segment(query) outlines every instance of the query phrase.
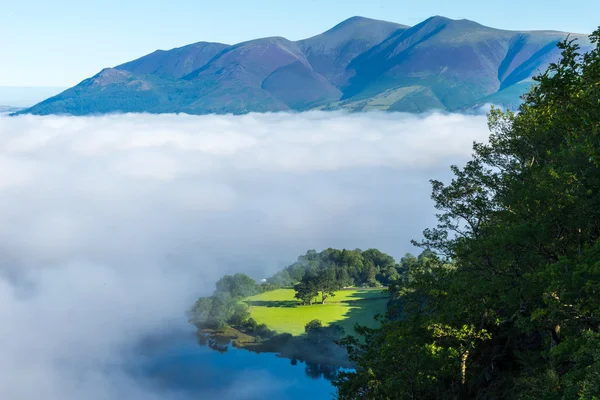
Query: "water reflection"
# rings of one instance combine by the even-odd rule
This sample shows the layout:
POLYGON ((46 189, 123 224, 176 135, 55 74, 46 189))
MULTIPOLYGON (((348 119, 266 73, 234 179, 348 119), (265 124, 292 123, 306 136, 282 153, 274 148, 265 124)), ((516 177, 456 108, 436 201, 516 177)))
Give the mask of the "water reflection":
POLYGON ((208 347, 212 349, 221 353, 225 353, 228 351, 231 341, 231 340, 225 338, 217 337, 213 337, 198 332, 197 337, 198 343, 199 345, 208 347))
POLYGON ((334 380, 337 376, 338 373, 341 369, 341 367, 327 365, 321 364, 313 364, 307 363, 306 365, 305 372, 308 377, 315 379, 323 378, 329 381, 334 380))
MULTIPOLYGON (((305 364, 305 375, 313 380, 324 379, 328 381, 332 381, 336 378, 338 373, 343 370, 349 370, 339 365, 334 365, 319 363, 312 363, 308 361, 295 358, 290 358, 290 365, 297 366, 299 362, 305 364)), ((205 334, 198 330, 197 335, 197 341, 200 346, 207 347, 222 354, 228 352, 230 348, 234 348, 231 344, 231 339, 205 334)), ((250 350, 252 349, 235 349, 238 351, 246 351, 260 355, 261 352, 250 350)), ((262 353, 265 354, 269 354, 274 355, 274 353, 262 353)), ((279 354, 277 357, 281 357, 279 354)))
POLYGON ((298 359, 290 359, 279 357, 272 353, 259 353, 233 347, 228 341, 205 336, 189 334, 185 336, 167 340, 163 338, 145 343, 139 354, 146 360, 141 371, 145 377, 150 378, 162 390, 184 394, 181 399, 226 400, 262 400, 266 398, 281 400, 329 400, 334 398, 335 389, 331 384, 331 380, 340 368, 316 364, 308 364, 298 359))

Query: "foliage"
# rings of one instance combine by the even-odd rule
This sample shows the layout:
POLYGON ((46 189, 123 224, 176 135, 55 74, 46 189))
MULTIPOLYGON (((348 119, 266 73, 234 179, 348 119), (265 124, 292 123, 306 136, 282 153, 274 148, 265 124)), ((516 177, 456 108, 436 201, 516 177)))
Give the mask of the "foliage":
POLYGON ((317 275, 315 280, 317 289, 321 292, 321 296, 322 304, 325 304, 327 298, 335 296, 335 292, 339 290, 343 287, 341 282, 337 278, 338 273, 337 270, 337 266, 333 265, 331 268, 322 270, 317 275))
POLYGON ((234 275, 226 275, 216 282, 216 293, 228 293, 235 298, 244 298, 253 295, 259 292, 256 282, 253 279, 242 273, 237 273, 234 275))
POLYGON ((235 326, 240 326, 250 318, 249 306, 245 303, 241 302, 234 306, 233 314, 228 319, 229 323, 235 326))
POLYGON ((320 320, 315 319, 306 324, 305 328, 305 332, 307 336, 308 341, 318 344, 328 342, 334 342, 338 341, 344 337, 345 333, 344 328, 336 324, 332 324, 328 326, 323 326, 320 320))
POLYGON ((322 328, 323 326, 321 321, 317 319, 313 319, 308 323, 306 324, 305 329, 305 333, 309 334, 312 331, 322 328))
POLYGON ((189 312, 189 321, 194 324, 200 327, 221 328, 228 324, 231 324, 236 326, 241 325, 250 317, 250 313, 246 304, 239 302, 244 298, 255 294, 259 292, 259 288, 255 281, 244 274, 238 273, 234 275, 226 275, 216 283, 216 289, 212 296, 199 298, 189 312))
POLYGON ((380 329, 361 329, 364 340, 346 339, 344 343, 358 366, 355 373, 343 373, 337 381, 339 399, 591 399, 599 394, 600 265, 600 34, 599 29, 590 37, 596 48, 582 56, 576 41, 561 42, 562 59, 536 78, 536 85, 526 95, 518 113, 492 110, 489 115, 490 138, 488 144, 475 143, 473 159, 462 168, 451 166, 454 177, 448 185, 434 180, 432 197, 439 211, 437 227, 425 231, 423 240, 417 244, 430 251, 407 261, 403 279, 389 286, 399 310, 389 314, 380 329))
MULTIPOLYGON (((296 298, 308 305, 312 305, 320 292, 321 302, 323 305, 328 298, 334 296, 335 292, 345 287, 377 287, 388 286, 403 278, 403 274, 407 267, 403 261, 398 265, 392 257, 376 249, 363 250, 339 250, 330 248, 318 253, 314 250, 310 250, 293 264, 269 278, 265 285, 271 289, 275 287, 294 287, 297 293, 296 298)), ((416 259, 411 254, 407 260, 416 259)))
POLYGON ((295 294, 295 298, 301 300, 303 304, 313 305, 312 304, 315 298, 319 294, 319 289, 317 286, 317 282, 316 277, 306 274, 302 279, 302 281, 294 286, 295 294))

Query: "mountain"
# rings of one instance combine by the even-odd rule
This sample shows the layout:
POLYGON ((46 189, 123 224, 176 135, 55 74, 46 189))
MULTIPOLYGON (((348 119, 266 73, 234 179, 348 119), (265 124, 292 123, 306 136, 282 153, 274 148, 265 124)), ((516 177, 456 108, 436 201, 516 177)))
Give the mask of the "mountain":
MULTIPOLYGON (((512 109, 519 104, 521 95, 531 86, 532 78, 560 57, 560 50, 555 46, 569 34, 564 32, 548 31, 509 31, 490 28, 468 20, 454 20, 436 15, 413 27, 360 17, 353 17, 318 35, 304 40, 291 41, 281 37, 262 38, 232 45, 202 42, 166 51, 160 50, 130 62, 106 69, 77 85, 20 113, 86 115, 118 112, 185 113, 193 114, 228 113, 346 109, 351 111, 380 110, 420 112, 436 109, 452 111, 465 110, 492 102, 512 109)), ((577 39, 584 50, 592 47, 586 35, 570 35, 577 39)))
POLYGON ((159 50, 133 61, 117 66, 116 69, 123 70, 136 74, 150 74, 162 77, 180 78, 203 66, 220 52, 229 46, 225 44, 204 42, 200 42, 167 51, 159 50))

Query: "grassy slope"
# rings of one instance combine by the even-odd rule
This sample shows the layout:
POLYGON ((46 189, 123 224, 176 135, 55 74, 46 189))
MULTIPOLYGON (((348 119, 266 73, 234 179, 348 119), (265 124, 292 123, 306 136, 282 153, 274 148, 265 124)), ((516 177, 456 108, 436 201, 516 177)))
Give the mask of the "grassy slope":
POLYGON ((356 323, 373 327, 377 325, 373 318, 375 314, 385 312, 388 296, 380 290, 344 290, 337 292, 335 297, 327 299, 326 304, 315 304, 311 306, 302 306, 294 297, 294 291, 290 289, 280 289, 250 297, 245 300, 250 306, 251 316, 259 323, 265 323, 269 328, 282 333, 286 332, 296 335, 303 334, 305 324, 314 319, 319 319, 326 325, 336 322, 343 326, 347 333, 353 332, 353 328, 356 323))

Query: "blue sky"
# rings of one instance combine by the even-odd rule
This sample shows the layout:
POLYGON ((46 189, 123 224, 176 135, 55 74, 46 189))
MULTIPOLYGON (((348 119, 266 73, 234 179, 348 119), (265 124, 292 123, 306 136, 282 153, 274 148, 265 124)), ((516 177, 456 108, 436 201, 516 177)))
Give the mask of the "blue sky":
POLYGON ((517 30, 548 29, 590 34, 600 23, 600 0, 588 0, 566 3, 562 0, 504 0, 500 1, 446 0, 221 0, 214 1, 190 0, 36 0, 22 1, 0 0, 0 86, 71 86, 107 67, 133 59, 158 49, 167 49, 199 41, 213 41, 232 43, 264 36, 284 36, 293 40, 315 35, 354 15, 358 15, 413 25, 433 15, 441 15, 455 19, 467 18, 492 27, 517 30), (578 4, 571 8, 567 4, 578 4))

